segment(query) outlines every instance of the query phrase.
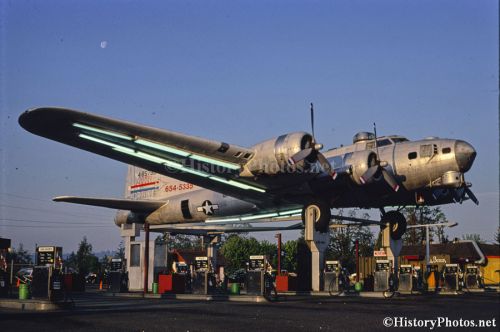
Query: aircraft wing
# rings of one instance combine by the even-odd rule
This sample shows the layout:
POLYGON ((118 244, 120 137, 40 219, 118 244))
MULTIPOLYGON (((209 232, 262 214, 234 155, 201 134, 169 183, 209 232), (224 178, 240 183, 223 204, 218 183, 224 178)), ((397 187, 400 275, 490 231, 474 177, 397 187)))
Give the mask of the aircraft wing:
POLYGON ((265 185, 256 183, 250 179, 237 178, 241 169, 253 155, 253 151, 239 146, 145 126, 63 108, 47 108, 30 109, 20 116, 19 123, 26 130, 37 135, 130 164, 234 197, 252 202, 259 205, 272 204, 272 195, 267 194, 265 185))
POLYGON ((60 196, 53 198, 53 201, 60 202, 74 203, 78 204, 96 206, 122 210, 128 210, 142 212, 150 212, 155 210, 159 208, 166 203, 162 201, 146 200, 119 199, 103 198, 80 197, 70 196, 60 196))

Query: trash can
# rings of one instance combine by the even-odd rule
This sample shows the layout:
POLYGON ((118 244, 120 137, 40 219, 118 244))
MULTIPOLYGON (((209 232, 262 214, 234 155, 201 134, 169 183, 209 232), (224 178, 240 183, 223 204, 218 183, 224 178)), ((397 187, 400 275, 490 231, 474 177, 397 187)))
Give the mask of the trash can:
POLYGON ((231 283, 230 293, 233 295, 239 295, 240 293, 240 287, 239 283, 233 283, 232 285, 231 283))
POLYGON ((25 300, 29 298, 29 292, 28 285, 26 284, 20 284, 19 287, 19 299, 21 300, 25 300))
POLYGON ((158 294, 158 284, 157 282, 153 282, 152 285, 152 290, 153 294, 158 294))

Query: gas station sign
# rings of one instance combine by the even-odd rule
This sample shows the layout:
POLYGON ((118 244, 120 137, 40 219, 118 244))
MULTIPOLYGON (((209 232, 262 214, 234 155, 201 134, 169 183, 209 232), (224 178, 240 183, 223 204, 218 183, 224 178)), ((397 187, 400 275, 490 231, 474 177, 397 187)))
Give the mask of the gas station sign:
POLYGON ((37 265, 39 266, 50 265, 55 265, 57 259, 62 257, 62 249, 61 247, 49 246, 39 246, 36 251, 37 253, 37 265))
POLYGON ((200 270, 208 270, 208 257, 204 256, 205 257, 195 257, 195 270, 199 271, 200 270))

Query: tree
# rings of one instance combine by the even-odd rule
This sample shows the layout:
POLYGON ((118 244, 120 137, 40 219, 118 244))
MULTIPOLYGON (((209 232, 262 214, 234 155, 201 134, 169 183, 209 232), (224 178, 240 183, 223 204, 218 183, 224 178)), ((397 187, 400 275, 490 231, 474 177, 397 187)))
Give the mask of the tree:
POLYGON ((264 255, 268 258, 269 262, 273 268, 277 269, 277 244, 273 243, 271 243, 266 240, 262 240, 264 241, 259 242, 259 253, 257 254, 264 255))
POLYGON ((124 260, 125 258, 125 251, 124 242, 122 241, 120 241, 119 245, 115 253, 114 258, 118 258, 124 260))
POLYGON ((32 264, 33 262, 30 254, 24 247, 22 243, 18 244, 18 248, 13 250, 10 255, 10 259, 14 260, 15 265, 16 264, 32 264))
POLYGON ((298 246, 300 241, 304 241, 304 240, 303 236, 297 240, 291 240, 284 243, 282 247, 285 253, 284 259, 282 264, 283 268, 289 272, 296 272, 297 270, 297 254, 298 246))
POLYGON ((92 271, 96 272, 100 270, 100 266, 98 258, 92 253, 92 246, 87 240, 85 235, 79 245, 76 255, 73 253, 69 256, 68 263, 74 264, 74 267, 78 269, 79 273, 87 275, 86 274, 92 271))
MULTIPOLYGON (((373 234, 367 226, 350 226, 346 227, 340 227, 332 229, 331 232, 330 242, 327 251, 326 255, 328 259, 332 259, 339 260, 344 268, 345 266, 348 270, 353 271, 355 267, 355 241, 358 240, 360 257, 361 256, 367 257, 373 255, 373 248, 375 244, 373 234)), ((356 212, 353 210, 349 212, 349 217, 356 217, 356 212)), ((361 218, 368 219, 370 215, 364 214, 361 218)))
MULTIPOLYGON (((420 207, 410 207, 406 208, 401 211, 405 216, 408 225, 424 225, 438 223, 445 223, 448 221, 445 215, 441 210, 440 207, 433 207, 424 206, 420 207)), ((414 227, 407 229, 407 230, 403 237, 403 243, 406 245, 419 245, 425 243, 426 237, 426 227, 414 227)), ((440 226, 438 227, 433 227, 429 228, 429 238, 432 242, 436 236, 438 243, 444 243, 448 242, 448 236, 445 232, 445 226, 440 226)))
POLYGON ((484 241, 485 240, 481 239, 480 235, 475 233, 470 233, 472 234, 464 234, 462 237, 463 240, 470 240, 474 241, 478 243, 483 243, 484 241))
POLYGON ((495 240, 498 245, 500 245, 500 227, 498 227, 497 230, 497 232, 495 236, 495 240))
MULTIPOLYGON (((111 268, 111 262, 112 258, 110 256, 104 255, 99 262, 99 270, 97 270, 101 273, 103 273, 111 268)), ((115 256, 116 258, 120 258, 121 257, 116 257, 116 254, 115 256)))
POLYGON ((191 249, 202 248, 202 242, 201 237, 193 235, 183 235, 185 234, 170 235, 166 233, 162 236, 158 236, 155 240, 156 243, 159 244, 167 242, 169 248, 182 249, 191 249))
POLYGON ((226 261, 226 265, 225 269, 229 275, 230 274, 239 269, 245 267, 250 255, 256 255, 260 254, 260 244, 255 238, 251 237, 244 237, 234 234, 233 234, 228 237, 224 243, 221 248, 221 252, 224 257, 226 261))

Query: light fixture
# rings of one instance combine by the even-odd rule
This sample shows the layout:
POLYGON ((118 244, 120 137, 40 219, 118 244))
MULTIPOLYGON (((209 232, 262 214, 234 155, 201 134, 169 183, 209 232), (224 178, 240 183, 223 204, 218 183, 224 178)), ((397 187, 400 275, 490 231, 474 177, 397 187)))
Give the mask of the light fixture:
POLYGON ((270 218, 279 216, 278 215, 278 213, 267 213, 269 214, 254 215, 242 217, 241 218, 242 221, 253 220, 265 218, 270 218))
POLYGON ((98 143, 102 144, 107 145, 114 148, 122 148, 122 146, 116 144, 100 139, 84 134, 79 134, 78 136, 84 139, 92 141, 98 143))
POLYGON ((90 126, 81 124, 79 123, 73 123, 73 126, 76 127, 90 131, 96 132, 102 134, 119 138, 127 140, 132 140, 132 137, 117 133, 105 130, 104 130, 90 126))
POLYGON ((135 142, 142 145, 160 150, 170 153, 179 155, 180 156, 186 157, 190 155, 190 153, 174 148, 166 146, 162 144, 160 144, 146 140, 142 139, 136 139, 135 142))
POLYGON ((220 218, 218 219, 208 219, 204 222, 209 223, 223 223, 238 222, 242 220, 239 218, 220 218))
POLYGON ((260 188, 241 183, 233 180, 229 180, 222 178, 214 176, 210 176, 209 178, 216 181, 227 184, 232 186, 237 187, 244 189, 248 189, 264 193, 266 191, 260 188))
POLYGON ((284 216, 300 214, 302 213, 302 209, 297 209, 295 210, 291 210, 287 211, 279 212, 279 216, 284 216))
POLYGON ((210 158, 193 154, 192 154, 188 156, 190 157, 189 158, 208 163, 223 167, 234 170, 238 170, 242 167, 238 164, 236 164, 225 162, 210 158))

